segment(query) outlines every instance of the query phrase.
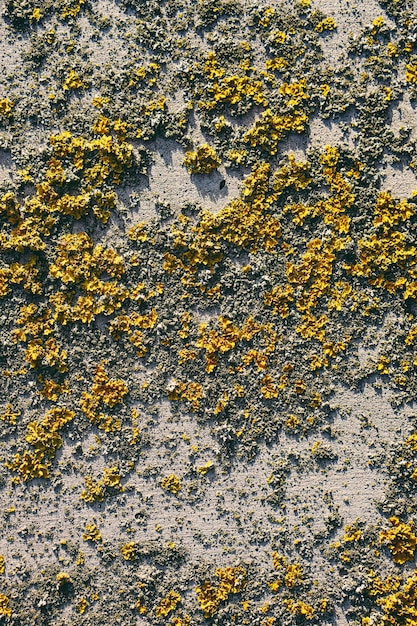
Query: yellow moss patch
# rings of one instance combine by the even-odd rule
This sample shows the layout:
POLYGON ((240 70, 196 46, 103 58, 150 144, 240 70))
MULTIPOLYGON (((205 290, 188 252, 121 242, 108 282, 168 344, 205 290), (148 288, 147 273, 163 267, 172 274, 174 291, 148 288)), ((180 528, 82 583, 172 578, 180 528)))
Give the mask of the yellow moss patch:
POLYGON ((184 160, 184 164, 190 174, 209 174, 221 164, 221 162, 216 153, 215 149, 206 143, 199 146, 195 152, 191 151, 186 152, 186 155, 184 160))
POLYGON ((136 546, 134 542, 130 542, 121 546, 120 551, 124 559, 125 560, 129 561, 130 560, 134 560, 136 553, 136 546))
POLYGON ((122 492, 123 491, 123 487, 120 481, 121 479, 120 473, 116 467, 103 468, 103 475, 102 479, 98 480, 93 479, 91 476, 84 476, 85 488, 82 492, 80 497, 86 502, 96 502, 94 501, 102 502, 109 489, 115 489, 122 492))
POLYGON ((7 617, 12 615, 12 610, 9 606, 9 602, 10 602, 9 598, 5 595, 4 594, 0 594, 0 615, 2 615, 7 617))
POLYGON ((215 574, 219 581, 216 585, 210 582, 206 582, 196 588, 197 599, 203 612, 205 617, 213 617, 217 611, 221 603, 227 600, 230 594, 240 593, 246 586, 246 571, 241 566, 237 567, 230 567, 222 569, 220 568, 216 570, 215 574))
POLYGON ((98 528, 95 523, 90 523, 86 525, 86 530, 82 537, 84 541, 90 541, 94 543, 101 541, 102 541, 102 537, 100 532, 98 528))
POLYGON ((165 598, 162 599, 159 604, 155 609, 155 613, 157 617, 166 617, 170 613, 175 610, 177 606, 181 601, 181 597, 176 591, 170 590, 165 598))
POLYGON ((4 99, 0 99, 0 116, 3 117, 8 117, 11 115, 14 105, 14 103, 7 98, 2 98, 4 99))
POLYGON ((84 614, 89 604, 87 600, 84 597, 79 600, 77 607, 80 614, 84 614))
POLYGON ((17 418, 21 415, 21 411, 19 410, 13 410, 12 406, 11 404, 7 404, 5 409, 0 413, 0 420, 3 421, 7 422, 14 425, 17 423, 17 418))
POLYGON ((181 482, 179 478, 174 474, 170 474, 162 479, 161 483, 161 487, 165 490, 170 492, 174 494, 176 494, 180 491, 181 487, 181 482))
MULTIPOLYGON (((378 623, 382 626, 413 626, 417 621, 417 574, 416 570, 401 586, 401 579, 398 577, 391 577, 381 580, 371 571, 368 579, 369 585, 369 593, 371 597, 375 597, 377 605, 381 607, 384 612, 378 619, 378 623)), ((370 626, 375 622, 366 617, 362 619, 362 626, 370 626)))
POLYGON ((380 532, 380 542, 387 545, 391 552, 394 563, 401 564, 413 560, 417 543, 417 538, 413 531, 414 527, 412 521, 408 524, 401 522, 396 516, 389 518, 392 528, 380 532))
POLYGON ((47 411, 41 422, 30 422, 27 427, 27 432, 25 438, 35 449, 34 453, 26 451, 15 455, 13 462, 5 464, 9 469, 20 474, 21 479, 25 482, 37 478, 48 478, 51 464, 50 460, 55 456, 56 452, 62 445, 62 438, 57 431, 74 418, 75 413, 64 407, 55 407, 47 411))
POLYGON ((303 616, 307 620, 313 619, 315 615, 314 608, 310 605, 300 600, 299 601, 295 601, 291 599, 284 599, 282 602, 287 609, 291 614, 296 615, 303 616))
POLYGON ((203 389, 201 384, 197 382, 192 382, 174 381, 172 384, 168 385, 167 390, 169 399, 174 401, 179 400, 187 400, 191 405, 194 410, 198 409, 200 406, 200 401, 203 397, 203 389))
POLYGON ((87 87, 87 85, 82 79, 74 70, 70 70, 63 84, 63 90, 74 90, 87 87))

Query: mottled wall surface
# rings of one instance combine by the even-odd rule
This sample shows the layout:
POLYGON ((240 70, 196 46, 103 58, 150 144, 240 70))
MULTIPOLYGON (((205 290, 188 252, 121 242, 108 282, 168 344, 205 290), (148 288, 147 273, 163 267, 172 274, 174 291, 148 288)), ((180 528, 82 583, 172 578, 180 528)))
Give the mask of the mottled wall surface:
POLYGON ((417 9, 410 0, 256 2, 251 0, 7 0, 0 4, 0 517, 0 623, 8 626, 157 625, 185 626, 412 625, 417 623, 416 512, 417 478, 417 217, 416 197, 417 9))

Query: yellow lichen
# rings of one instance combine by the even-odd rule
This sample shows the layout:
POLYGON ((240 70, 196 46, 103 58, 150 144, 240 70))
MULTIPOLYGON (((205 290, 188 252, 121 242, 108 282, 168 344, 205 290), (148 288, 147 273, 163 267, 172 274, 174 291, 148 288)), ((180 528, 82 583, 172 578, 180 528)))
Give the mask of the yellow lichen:
POLYGON ((102 479, 98 480, 93 479, 91 476, 85 476, 84 480, 86 488, 81 492, 81 498, 86 502, 96 502, 94 501, 102 502, 106 494, 109 493, 109 489, 114 489, 122 492, 124 490, 120 481, 121 477, 117 467, 103 468, 103 475, 102 479))
POLYGON ((34 453, 26 451, 16 454, 12 462, 5 464, 9 469, 20 474, 21 479, 26 482, 35 478, 48 478, 51 461, 62 444, 62 439, 58 432, 62 427, 74 418, 75 413, 64 407, 54 407, 45 413, 44 418, 39 422, 30 422, 27 427, 27 432, 25 437, 26 441, 34 447, 34 453))
POLYGON ((181 487, 181 482, 179 478, 174 474, 170 474, 162 479, 161 483, 161 487, 165 490, 170 492, 174 494, 176 494, 180 491, 181 487))
POLYGON ((2 98, 4 99, 0 99, 0 117, 8 117, 11 115, 14 105, 14 103, 7 98, 2 98))
POLYGON ((310 620, 315 617, 315 613, 314 608, 310 605, 300 600, 299 601, 295 601, 291 599, 283 599, 283 603, 291 614, 296 615, 303 616, 306 620, 310 620))
POLYGON ((102 541, 102 537, 100 532, 95 523, 94 524, 93 522, 86 525, 86 530, 82 537, 84 541, 90 541, 94 543, 100 541, 102 541))
POLYGON ((196 151, 187 151, 184 161, 184 164, 190 174, 209 174, 221 164, 221 162, 216 153, 215 149, 208 144, 203 144, 198 147, 196 151))
POLYGON ((86 609, 87 608, 89 604, 86 598, 82 597, 79 601, 77 607, 80 614, 84 614, 86 609))
POLYGON ((9 606, 9 602, 10 602, 9 598, 5 595, 1 593, 0 594, 0 615, 6 616, 7 617, 12 615, 12 610, 9 606))
POLYGON ((402 522, 396 517, 394 516, 389 519, 392 527, 387 530, 382 530, 380 533, 380 539, 381 543, 387 544, 391 552, 394 563, 401 564, 413 560, 417 544, 417 536, 413 533, 414 526, 412 522, 408 524, 402 522))
POLYGON ((215 573, 216 577, 220 580, 215 584, 208 581, 196 588, 197 599, 203 612, 205 617, 211 617, 215 615, 221 603, 227 600, 230 594, 240 593, 246 586, 246 572, 241 566, 236 567, 218 568, 215 573))
POLYGON ((344 528, 345 532, 343 539, 346 542, 351 542, 358 541, 362 538, 362 533, 360 529, 359 529, 354 525, 348 525, 344 528))
POLYGON ((87 87, 86 83, 82 79, 74 70, 70 70, 63 84, 63 90, 74 90, 87 87))
POLYGON ((125 561, 133 560, 135 559, 136 551, 137 550, 136 545, 134 542, 130 542, 121 546, 120 551, 125 561))
POLYGON ((56 579, 60 586, 65 584, 66 583, 73 583, 73 579, 72 581, 70 574, 67 572, 61 571, 56 574, 56 579))
POLYGON ((166 617, 170 613, 175 610, 177 606, 181 601, 181 597, 175 590, 170 590, 166 596, 160 601, 159 605, 155 608, 155 613, 157 617, 166 617))
POLYGON ((371 624, 376 623, 381 626, 414 626, 417 620, 417 574, 416 570, 403 584, 399 577, 388 577, 381 581, 372 570, 368 579, 368 587, 370 596, 376 598, 377 605, 383 609, 383 614, 377 617, 377 622, 368 617, 362 618, 362 626, 371 626, 371 624))

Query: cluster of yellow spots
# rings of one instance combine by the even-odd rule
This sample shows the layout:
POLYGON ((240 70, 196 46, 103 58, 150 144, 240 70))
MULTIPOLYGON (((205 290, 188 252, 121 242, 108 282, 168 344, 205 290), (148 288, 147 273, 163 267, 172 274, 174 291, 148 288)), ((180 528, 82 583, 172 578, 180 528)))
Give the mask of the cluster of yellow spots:
POLYGON ((208 581, 204 583, 196 588, 197 599, 203 612, 205 617, 213 617, 217 611, 221 603, 227 600, 230 594, 234 594, 239 593, 245 589, 246 585, 246 571, 240 566, 235 567, 219 568, 214 572, 219 581, 216 585, 208 581))
POLYGON ((129 542, 127 543, 122 545, 120 549, 120 551, 125 561, 130 561, 135 559, 136 551, 137 551, 136 544, 133 542, 129 542))
POLYGON ((360 529, 356 527, 353 523, 352 525, 347 525, 344 530, 345 531, 343 539, 346 542, 352 542, 359 541, 362 537, 362 533, 360 529))
POLYGON ((244 164, 247 156, 247 150, 243 149, 237 150, 238 149, 233 149, 228 152, 227 156, 231 162, 238 166, 244 164))
POLYGON ((221 161, 213 147, 206 143, 199 146, 196 151, 187 151, 184 160, 184 164, 190 174, 209 174, 221 165, 221 161))
MULTIPOLYGON (((303 573, 302 566, 298 563, 292 564, 288 564, 285 556, 280 555, 274 551, 272 555, 274 568, 281 572, 281 578, 272 580, 268 584, 269 588, 274 592, 278 591, 284 586, 288 589, 292 589, 303 584, 303 573)), ((317 615, 314 607, 302 600, 295 600, 291 598, 283 598, 282 603, 286 608, 288 612, 294 615, 304 617, 307 621, 312 619, 317 615)), ((321 612, 326 612, 328 608, 328 602, 325 598, 318 603, 317 610, 321 612)))
MULTIPOLYGON (((345 211, 354 204, 354 197, 350 183, 345 180, 337 170, 340 155, 337 148, 327 145, 320 158, 326 180, 332 195, 328 198, 311 205, 305 205, 301 203, 296 203, 285 206, 283 210, 284 214, 290 212, 294 215, 293 222, 297 225, 302 225, 307 217, 311 218, 322 217, 325 224, 333 229, 338 233, 345 234, 349 232, 350 220, 345 211)), ((309 163, 296 163, 294 158, 290 159, 289 167, 292 175, 286 186, 292 185, 297 189, 305 188, 311 181, 308 175, 309 163)))
MULTIPOLYGON (((112 124, 105 118, 99 118, 93 129, 100 138, 89 140, 64 132, 50 138, 52 154, 42 181, 36 185, 36 193, 26 198, 22 208, 13 193, 9 192, 0 197, 0 214, 12 227, 4 226, 0 232, 0 249, 4 252, 33 252, 24 262, 11 262, 8 267, 0 267, 0 296, 8 296, 13 285, 20 285, 28 292, 38 295, 42 293, 36 253, 48 247, 45 239, 58 219, 51 214, 63 214, 79 219, 90 210, 105 223, 116 203, 116 194, 108 189, 108 184, 118 184, 123 170, 131 164, 132 147, 124 141, 126 126, 118 119, 112 124), (80 174, 78 194, 64 194, 63 189, 73 168, 80 174)), ((123 260, 112 250, 104 249, 101 245, 95 246, 86 232, 72 235, 65 235, 59 240, 55 257, 49 268, 50 276, 77 290, 57 291, 49 296, 49 305, 41 309, 33 303, 22 307, 12 339, 26 344, 25 359, 33 368, 48 367, 62 373, 67 371, 67 352, 59 346, 54 336, 56 325, 77 321, 88 323, 98 314, 112 314, 130 295, 134 298, 138 295, 122 288, 117 282, 124 272, 123 260)), ((43 386, 39 393, 49 400, 56 401, 59 395, 69 391, 65 383, 61 384, 49 378, 38 378, 43 386)), ((26 475, 48 475, 43 463, 25 452, 26 475)))
POLYGON ((374 216, 373 225, 377 227, 381 226, 384 231, 405 221, 411 218, 416 212, 415 208, 410 203, 403 199, 399 201, 394 200, 389 192, 381 192, 378 195, 374 210, 374 216))
POLYGON ((93 522, 86 525, 86 529, 82 537, 84 541, 90 541, 94 543, 102 541, 102 536, 100 531, 94 522, 93 522))
POLYGON ((103 475, 102 479, 98 480, 93 479, 91 476, 85 476, 84 480, 86 488, 81 492, 81 499, 88 503, 93 502, 102 502, 110 489, 121 491, 123 491, 123 487, 120 482, 121 478, 119 471, 115 466, 103 469, 103 475))
POLYGON ((121 287, 117 281, 124 274, 124 265, 121 257, 111 249, 105 249, 100 244, 95 246, 90 237, 84 232, 76 234, 63 236, 58 243, 58 253, 50 268, 50 274, 55 278, 59 278, 64 284, 69 285, 73 284, 79 286, 82 293, 76 300, 74 292, 57 292, 50 297, 50 302, 55 308, 55 314, 61 324, 65 324, 69 321, 81 321, 88 324, 99 314, 109 315, 119 308, 129 295, 128 290, 121 287), (102 280, 103 276, 110 276, 116 280, 102 280))
POLYGON ((0 99, 0 118, 3 117, 10 117, 12 113, 12 111, 14 107, 14 103, 7 98, 2 98, 4 99, 0 99))
POLYGON ((264 8, 262 16, 259 20, 259 24, 264 27, 268 27, 270 23, 271 18, 275 15, 276 11, 275 11, 274 7, 268 6, 264 8))
POLYGON ((44 250, 46 246, 43 237, 49 235, 56 220, 46 213, 48 209, 41 207, 38 212, 35 207, 35 199, 26 199, 24 208, 26 217, 22 217, 18 203, 13 193, 9 192, 0 199, 0 209, 5 215, 10 224, 16 226, 10 231, 3 228, 0 232, 0 249, 5 252, 15 251, 22 252, 27 250, 36 251, 44 250))
POLYGON ((406 71, 405 75, 406 81, 413 84, 417 84, 417 64, 413 63, 411 63, 406 65, 406 71))
POLYGON ((78 605, 78 610, 80 614, 84 614, 86 610, 89 605, 88 600, 87 602, 86 598, 83 597, 79 600, 78 605))
POLYGON ((0 414, 0 421, 4 421, 10 424, 15 425, 17 422, 17 418, 21 415, 21 411, 19 410, 15 410, 13 409, 11 403, 7 404, 5 408, 0 414))
POLYGON ((70 70, 63 84, 63 91, 74 90, 83 88, 87 88, 88 86, 79 75, 75 70, 70 70))
POLYGON ((80 402, 80 407, 82 411, 90 421, 106 432, 110 432, 121 429, 121 421, 103 413, 102 408, 107 407, 112 408, 118 404, 122 403, 124 397, 129 391, 123 380, 109 378, 104 368, 104 364, 99 364, 96 369, 95 377, 92 384, 91 392, 83 392, 80 402))
POLYGON ((0 594, 0 616, 5 616, 7 617, 12 615, 12 610, 10 606, 9 605, 10 599, 5 595, 1 593, 0 594))
POLYGON ((175 401, 180 400, 189 402, 194 410, 198 409, 200 406, 200 401, 204 395, 202 385, 198 382, 188 381, 186 382, 177 380, 167 387, 168 397, 171 401, 175 401))
POLYGON ((119 379, 110 379, 104 369, 103 365, 101 364, 96 367, 96 372, 92 388, 92 393, 97 397, 105 404, 110 407, 114 407, 118 403, 122 402, 124 396, 128 393, 128 389, 125 383, 119 379))
POLYGON ((290 110, 287 114, 283 115, 275 114, 269 109, 265 110, 262 114, 259 120, 255 122, 252 128, 247 131, 243 137, 243 141, 253 147, 259 147, 266 151, 272 156, 277 154, 279 142, 285 135, 292 131, 298 133, 305 131, 308 119, 306 114, 298 108, 302 100, 309 97, 304 91, 304 82, 289 85, 285 84, 281 86, 280 91, 289 97, 287 105, 290 110))
POLYGON ((25 351, 25 360, 34 368, 44 365, 51 367, 62 373, 67 371, 67 354, 66 350, 60 348, 55 338, 50 336, 53 333, 55 322, 51 309, 46 308, 44 312, 40 313, 38 306, 32 303, 22 307, 16 323, 21 328, 16 328, 12 333, 11 337, 12 341, 17 342, 26 343, 27 347, 25 351))
POLYGON ((379 233, 374 233, 358 241, 359 263, 345 267, 349 272, 356 276, 364 276, 368 278, 370 284, 384 289, 393 294, 399 291, 403 291, 403 298, 415 298, 417 294, 417 250, 415 246, 407 244, 407 237, 405 233, 399 230, 395 230, 394 227, 407 222, 415 213, 415 209, 405 200, 395 201, 388 192, 382 192, 378 197, 374 210, 374 226, 378 229, 379 233), (394 269, 401 273, 395 280, 386 274, 391 274, 394 269))
POLYGON ((273 287, 273 289, 264 294, 264 303, 268 306, 273 307, 273 314, 279 314, 283 318, 288 317, 290 310, 290 303, 294 300, 293 295, 294 291, 290 284, 286 284, 285 286, 280 285, 273 287))
MULTIPOLYGON (((186 233, 178 229, 178 223, 173 226, 172 234, 175 235, 173 250, 177 248, 184 250, 181 255, 183 260, 169 253, 165 254, 164 270, 171 273, 178 270, 191 274, 200 265, 211 267, 223 259, 222 244, 232 244, 255 253, 261 247, 268 251, 272 251, 276 247, 281 234, 281 229, 279 220, 270 214, 268 210, 277 197, 268 190, 270 170, 269 163, 260 163, 254 167, 252 172, 244 180, 241 198, 234 199, 216 214, 209 211, 203 211, 198 224, 190 228, 191 241, 186 233)), ((179 225, 186 228, 189 220, 183 215, 179 225)))
POLYGON ((270 583, 269 587, 275 591, 284 583, 287 588, 291 589, 302 582, 302 567, 299 563, 291 564, 287 564, 287 558, 281 555, 274 551, 272 554, 274 568, 283 571, 283 580, 276 580, 270 583))
POLYGON ((335 21, 332 17, 327 17, 322 20, 315 26, 314 30, 319 33, 322 33, 326 31, 332 31, 336 29, 337 25, 335 21))
POLYGON ((414 526, 412 522, 408 524, 400 521, 396 516, 389 518, 392 527, 387 530, 382 530, 380 533, 380 542, 386 544, 391 552, 393 561, 398 564, 403 564, 414 559, 417 543, 417 537, 414 533, 414 526))
MULTIPOLYGON (((129 342, 135 347, 137 356, 144 357, 148 351, 147 347, 143 344, 144 334, 139 329, 152 329, 156 325, 158 317, 156 309, 153 309, 148 313, 140 315, 134 312, 129 315, 121 315, 114 318, 109 325, 109 330, 113 339, 118 340, 121 338, 122 334, 126 334, 129 342)), ((135 289, 139 292, 145 287, 141 284, 135 289)))
MULTIPOLYGON (((51 136, 52 155, 46 175, 46 181, 57 183, 66 181, 65 163, 72 164, 82 175, 81 185, 84 192, 91 193, 91 201, 96 201, 99 209, 113 208, 115 204, 115 195, 111 192, 107 195, 99 189, 106 183, 119 185, 123 171, 132 165, 132 146, 124 140, 125 127, 118 119, 111 124, 112 130, 109 122, 102 120, 100 124, 96 126, 96 131, 100 136, 96 139, 88 140, 82 137, 75 137, 68 131, 64 131, 60 134, 51 136), (94 194, 97 189, 101 192, 94 194), (111 130, 116 134, 114 138, 111 130), (103 206, 107 203, 110 207, 103 206)), ((102 216, 104 220, 108 219, 108 214, 102 216)), ((57 200, 58 198, 52 194, 52 200, 57 200)))
POLYGON ((43 386, 38 389, 39 395, 51 401, 56 402, 59 396, 65 393, 66 394, 71 393, 71 391, 66 380, 63 384, 59 384, 51 379, 46 379, 41 375, 39 375, 38 378, 39 383, 43 386))
POLYGON ((143 603, 141 598, 138 598, 137 602, 136 600, 135 608, 138 610, 139 614, 143 615, 147 613, 147 609, 145 605, 143 603))
POLYGON ((166 596, 160 601, 159 605, 155 608, 155 613, 157 617, 165 617, 167 616, 176 609, 177 605, 181 602, 181 598, 180 594, 173 590, 170 590, 166 596))
MULTIPOLYGON (((324 175, 332 195, 328 198, 311 205, 299 203, 284 205, 283 213, 292 213, 294 223, 298 226, 302 226, 307 218, 322 217, 325 224, 336 232, 323 239, 312 239, 306 243, 306 252, 302 255, 300 263, 287 262, 286 271, 288 284, 277 286, 265 294, 265 305, 274 307, 274 312, 284 317, 288 316, 291 304, 295 299, 295 307, 304 314, 295 330, 306 339, 316 339, 323 344, 323 356, 311 355, 313 370, 328 364, 328 356, 332 357, 346 348, 347 338, 337 344, 327 341, 324 327, 329 320, 324 314, 317 318, 312 312, 327 295, 329 310, 340 310, 349 296, 352 300, 355 296, 350 285, 344 281, 338 281, 337 285, 332 285, 333 266, 336 259, 336 254, 345 248, 350 241, 350 237, 340 238, 335 234, 349 233, 350 219, 344 212, 355 202, 351 185, 345 181, 337 170, 340 155, 337 149, 327 145, 320 157, 324 175), (299 293, 298 298, 294 297, 295 287, 299 293)), ((291 186, 298 190, 306 188, 310 184, 309 163, 296 162, 291 154, 287 163, 274 175, 274 191, 279 194, 287 187, 291 186)), ((285 254, 294 254, 294 250, 287 245, 283 245, 285 254)))
POLYGON ((197 471, 200 475, 205 476, 210 470, 214 469, 214 463, 211 461, 207 461, 204 465, 197 468, 197 471))
POLYGON ((48 478, 51 461, 62 444, 62 439, 58 431, 75 417, 75 413, 64 407, 54 407, 48 411, 40 422, 30 422, 27 427, 26 441, 34 447, 34 452, 25 451, 21 454, 17 452, 12 462, 5 464, 9 469, 21 475, 13 479, 16 483, 22 480, 26 482, 35 478, 48 478))
POLYGON ((72 581, 70 574, 67 572, 61 571, 56 574, 56 579, 57 581, 60 586, 64 585, 66 583, 73 583, 73 579, 72 581))
POLYGON ((190 323, 192 320, 192 316, 190 312, 186 311, 180 316, 181 327, 177 332, 178 335, 183 339, 187 339, 189 335, 190 329, 190 323))
POLYGON ((128 231, 128 238, 133 241, 138 241, 142 243, 147 242, 146 222, 140 222, 132 226, 128 231))
POLYGON ((5 268, 0 268, 0 297, 2 297, 9 294, 11 290, 11 285, 21 285, 25 291, 34 294, 38 294, 42 293, 42 285, 38 279, 39 271, 36 267, 36 261, 35 257, 31 257, 27 263, 22 263, 16 262, 5 268))
POLYGON ((131 71, 131 76, 129 82, 129 87, 133 87, 146 78, 149 85, 155 85, 157 81, 157 77, 160 72, 160 64, 152 62, 145 66, 140 66, 131 71))
POLYGON ((268 70, 277 71, 281 71, 287 67, 289 63, 288 60, 283 57, 274 57, 274 58, 266 60, 265 62, 265 66, 268 70))
POLYGON ((192 264, 215 265, 222 257, 221 242, 232 244, 255 253, 261 247, 271 252, 276 246, 281 234, 281 228, 279 220, 268 213, 268 209, 274 199, 265 197, 267 191, 269 164, 263 164, 255 167, 253 172, 244 182, 243 193, 244 199, 235 199, 214 215, 208 212, 203 213, 199 224, 194 229, 195 237, 185 258, 192 264))
MULTIPOLYGON (((10 291, 10 285, 22 285, 24 290, 34 294, 38 294, 42 292, 42 287, 38 279, 39 272, 36 266, 36 258, 32 255, 26 263, 18 263, 20 262, 11 263, 8 267, 0 269, 0 297, 7 295, 10 291)), ((8 246, 6 244, 3 249, 8 246)))
POLYGON ((315 616, 315 612, 313 607, 305 602, 301 600, 296 601, 290 598, 291 599, 283 599, 282 601, 283 605, 287 608, 288 612, 294 615, 303 616, 307 620, 312 620, 315 616))
POLYGON ((381 355, 378 360, 376 367, 380 374, 387 375, 389 374, 389 370, 388 366, 390 362, 390 360, 387 356, 383 355, 381 355))
MULTIPOLYGON (((312 181, 310 173, 310 166, 309 162, 297 161, 293 153, 290 153, 287 158, 287 163, 285 163, 274 173, 273 182, 273 187, 274 191, 280 194, 286 189, 292 187, 296 190, 302 190, 307 188, 312 181)), ((294 221, 297 225, 302 224, 301 220, 294 221)))
POLYGON ((0 575, 3 575, 5 572, 5 559, 3 555, 0 555, 0 575))
POLYGON ((181 490, 182 484, 180 479, 174 474, 170 474, 162 479, 161 486, 165 491, 169 491, 175 495, 181 490))
POLYGON ((247 365, 254 361, 258 366, 258 370, 265 369, 268 356, 275 350, 276 334, 270 326, 257 323, 250 315, 240 328, 225 316, 220 316, 217 321, 219 331, 215 329, 208 329, 208 325, 204 323, 199 326, 199 338, 195 344, 195 347, 205 350, 206 362, 206 370, 209 374, 214 370, 218 362, 218 355, 227 353, 234 348, 238 342, 249 342, 257 335, 262 332, 266 334, 268 339, 266 347, 262 353, 258 351, 252 350, 242 357, 242 362, 247 365))
MULTIPOLYGON (((142 116, 149 117, 153 111, 159 110, 164 111, 166 108, 166 96, 160 96, 159 98, 151 101, 146 105, 145 105, 140 109, 142 116)), ((142 132, 139 128, 136 134, 138 138, 141 136, 142 132)))
MULTIPOLYGON (((251 100, 254 104, 261 104, 265 106, 267 102, 262 81, 258 80, 246 75, 241 76, 237 75, 225 76, 225 70, 220 67, 215 53, 212 51, 208 53, 207 59, 204 65, 204 71, 211 83, 207 90, 210 99, 199 101, 200 108, 207 110, 213 110, 219 103, 226 104, 237 104, 243 99, 251 100)), ((248 67, 244 70, 255 70, 255 68, 248 67)))
MULTIPOLYGON (((397 576, 391 577, 381 580, 376 576, 375 572, 371 571, 368 578, 368 592, 371 597, 376 598, 376 603, 384 611, 383 615, 378 615, 376 622, 382 626, 413 626, 417 620, 417 573, 416 571, 402 584, 401 578, 397 576)), ((371 626, 376 623, 374 614, 372 617, 366 617, 362 618, 362 626, 371 626)))
POLYGON ((76 17, 79 13, 81 9, 85 4, 86 0, 67 0, 63 7, 62 14, 62 18, 66 19, 67 18, 76 17))

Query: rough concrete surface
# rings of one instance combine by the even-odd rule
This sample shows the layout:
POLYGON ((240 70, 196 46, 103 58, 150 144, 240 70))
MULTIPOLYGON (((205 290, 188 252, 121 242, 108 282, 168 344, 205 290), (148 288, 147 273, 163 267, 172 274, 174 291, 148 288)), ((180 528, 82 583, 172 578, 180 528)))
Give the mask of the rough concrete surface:
POLYGON ((257 2, 253 0, 0 0, 0 514, 0 623, 6 626, 149 625, 194 626, 407 625, 417 624, 416 511, 417 481, 417 217, 416 197, 417 7, 411 0, 257 2))

